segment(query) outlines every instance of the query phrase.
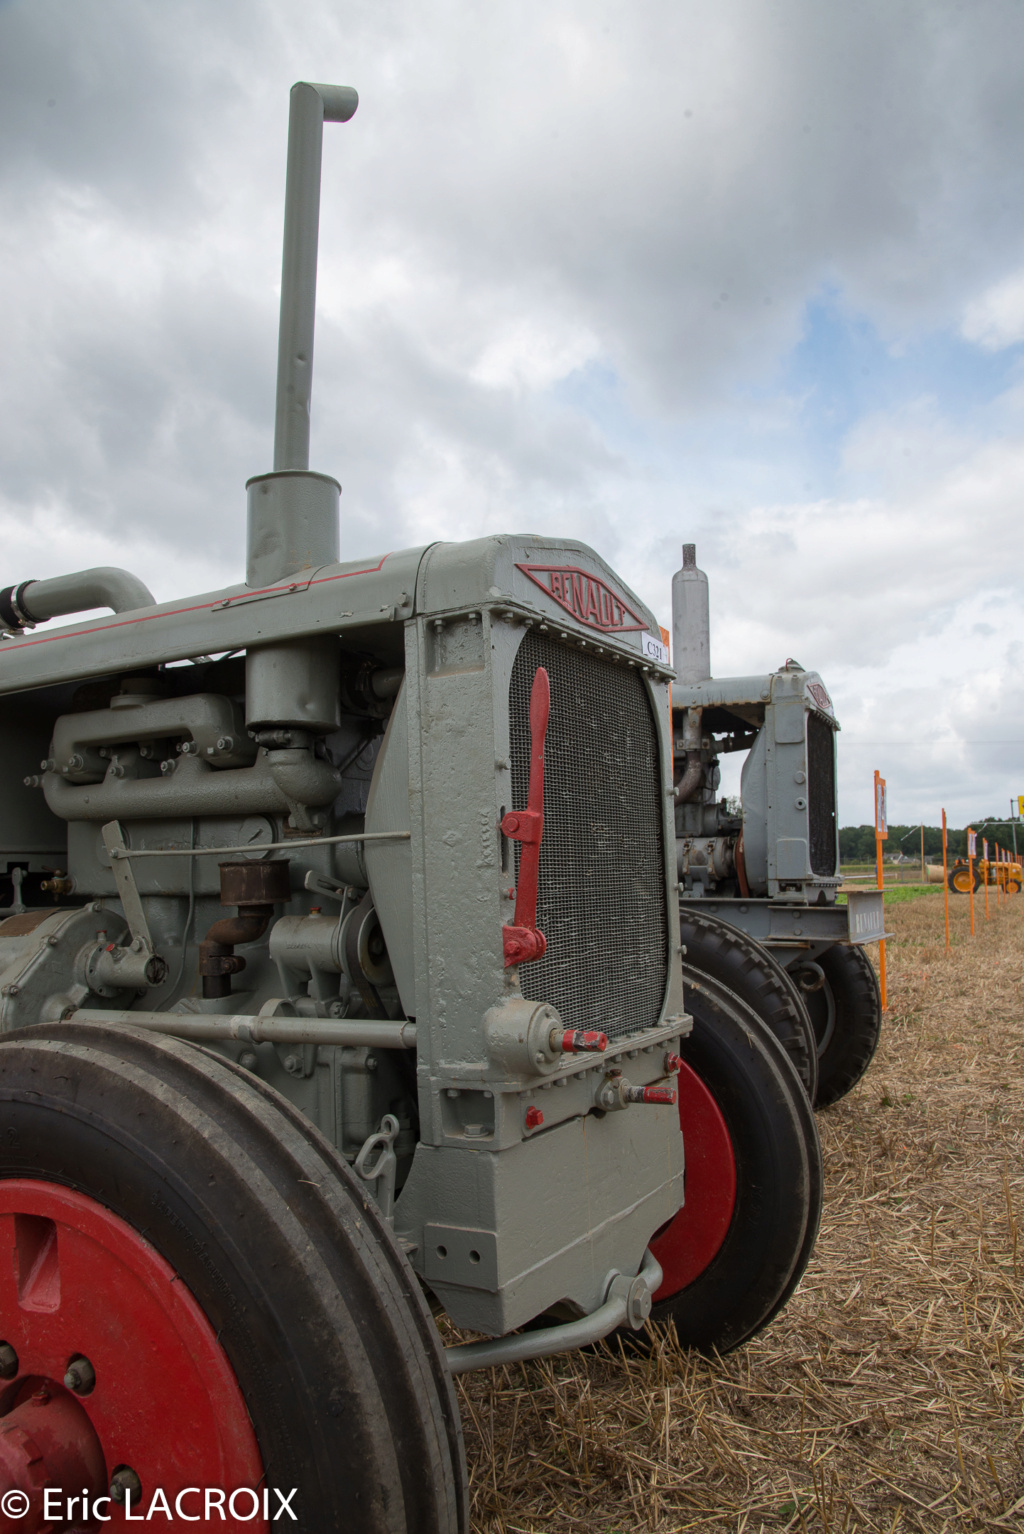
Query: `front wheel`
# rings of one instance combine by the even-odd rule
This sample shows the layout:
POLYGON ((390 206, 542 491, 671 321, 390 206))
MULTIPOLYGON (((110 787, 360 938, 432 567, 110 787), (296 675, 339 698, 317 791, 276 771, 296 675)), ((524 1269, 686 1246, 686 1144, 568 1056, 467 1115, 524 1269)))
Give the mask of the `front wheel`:
POLYGON ((824 952, 813 965, 796 959, 791 970, 798 982, 807 977, 805 1000, 818 1041, 818 1107, 827 1106, 847 1094, 865 1074, 879 1043, 882 1021, 881 998, 877 975, 862 946, 835 944, 824 952))
POLYGON ((362 1534, 456 1534, 466 1526, 459 1421, 438 1338, 413 1276, 371 1202, 325 1139, 277 1093, 216 1055, 177 1041, 99 1025, 58 1025, 9 1035, 0 1045, 0 1483, 33 1496, 44 1481, 150 1509, 158 1492, 179 1514, 265 1530, 284 1500, 302 1530, 353 1529, 362 1534), (23 1445, 27 1418, 43 1463, 29 1463, 23 1445))
POLYGON ((672 1321, 682 1344, 709 1353, 733 1349, 765 1327, 793 1293, 813 1250, 820 1218, 823 1178, 820 1146, 811 1106, 787 1055, 753 1011, 723 985, 684 965, 687 1010, 693 1017, 692 1033, 680 1046, 684 1064, 679 1076, 679 1108, 686 1157, 685 1206, 649 1243, 665 1275, 651 1314, 656 1321, 672 1321))
POLYGON ((786 1052, 812 1103, 817 1099, 818 1061, 814 1031, 800 992, 789 974, 765 946, 726 919, 689 909, 686 901, 680 901, 681 938, 688 965, 724 985, 752 1009, 786 1052))

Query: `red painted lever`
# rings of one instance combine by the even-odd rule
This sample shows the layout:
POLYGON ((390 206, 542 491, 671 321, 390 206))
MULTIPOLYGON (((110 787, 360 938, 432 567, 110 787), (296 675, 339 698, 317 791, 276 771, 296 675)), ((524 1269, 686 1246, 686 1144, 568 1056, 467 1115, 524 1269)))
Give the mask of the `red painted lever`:
POLYGON ((531 745, 527 809, 523 811, 509 811, 502 819, 501 830, 508 839, 521 841, 522 846, 513 925, 503 927, 504 965, 508 967, 542 958, 546 949, 546 938, 536 927, 540 846, 543 833, 544 751, 550 708, 550 687, 548 673, 540 666, 535 673, 531 691, 529 714, 531 745))

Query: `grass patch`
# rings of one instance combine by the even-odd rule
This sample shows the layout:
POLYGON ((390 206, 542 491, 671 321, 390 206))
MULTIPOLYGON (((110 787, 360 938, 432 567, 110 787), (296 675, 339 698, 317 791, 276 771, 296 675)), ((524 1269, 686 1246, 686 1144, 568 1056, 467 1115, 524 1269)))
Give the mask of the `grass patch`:
MULTIPOLYGON (((884 905, 909 901, 919 897, 935 894, 941 894, 943 886, 931 884, 909 884, 896 886, 886 886, 883 890, 883 901, 884 905)), ((837 903, 846 905, 847 901, 846 893, 840 893, 837 897, 837 903)), ((956 897, 951 894, 951 900, 963 897, 956 897)))

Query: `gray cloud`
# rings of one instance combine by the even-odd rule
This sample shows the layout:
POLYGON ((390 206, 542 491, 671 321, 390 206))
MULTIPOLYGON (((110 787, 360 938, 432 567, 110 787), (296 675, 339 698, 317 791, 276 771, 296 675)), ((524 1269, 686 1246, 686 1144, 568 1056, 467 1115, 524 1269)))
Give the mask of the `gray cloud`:
MULTIPOLYGON (((845 444, 845 471, 875 486, 825 502, 804 497, 786 436, 800 407, 776 383, 780 362, 800 336, 808 299, 831 283, 896 346, 935 326, 975 335, 988 347, 1015 336, 1024 125, 1019 69, 1024 17, 1016 1, 822 4, 815 0, 536 1, 469 8, 460 0, 305 0, 168 0, 144 8, 124 0, 17 0, 0 8, 0 291, 5 343, 0 379, 0 511, 9 558, 32 560, 33 575, 90 561, 101 547, 171 596, 170 581, 216 585, 241 568, 245 477, 269 466, 287 86, 297 77, 351 81, 363 95, 357 119, 327 133, 313 461, 344 481, 345 540, 352 553, 505 527, 559 528, 596 544, 662 612, 681 536, 697 536, 717 586, 732 598, 716 632, 716 652, 737 669, 777 664, 787 652, 837 673, 857 714, 870 670, 889 677, 873 708, 935 715, 935 684, 899 694, 900 655, 946 644, 991 575, 991 545, 1019 560, 1016 508, 1024 454, 1019 402, 1007 396, 996 442, 921 402, 859 424, 845 444)), ((1007 649, 979 633, 1003 709, 1020 702, 1007 649)))

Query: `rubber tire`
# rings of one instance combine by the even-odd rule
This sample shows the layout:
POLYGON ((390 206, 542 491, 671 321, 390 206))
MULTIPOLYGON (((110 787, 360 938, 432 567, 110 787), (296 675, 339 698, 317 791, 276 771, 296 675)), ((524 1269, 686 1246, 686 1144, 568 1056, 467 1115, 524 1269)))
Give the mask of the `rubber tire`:
POLYGON ((818 1061, 815 1032, 801 992, 787 971, 761 943, 721 917, 687 909, 687 902, 682 901, 680 914, 681 934, 687 965, 725 985, 750 1006, 786 1051, 812 1103, 817 1101, 818 1061))
POLYGON ((817 1107, 825 1107, 844 1097, 865 1074, 878 1046, 882 1024, 881 996, 877 975, 862 947, 835 943, 815 960, 824 973, 825 983, 821 990, 806 994, 806 1002, 819 1043, 817 1107), (828 1031, 828 1009, 831 1004, 834 1020, 830 1035, 828 1031))
POLYGON ((705 1269, 676 1295, 657 1301, 651 1313, 656 1322, 673 1322, 681 1344, 708 1354, 724 1354, 747 1341, 766 1326, 791 1297, 809 1261, 819 1230, 823 1190, 823 1167, 815 1120, 806 1093, 785 1051, 752 1010, 725 987, 684 963, 686 1010, 693 1018, 692 1032, 679 1051, 715 1099, 730 1134, 736 1166, 736 1198, 730 1225, 720 1248, 705 1269))
POLYGON ((309 1531, 342 1528, 369 1534, 459 1534, 468 1527, 465 1468, 458 1409, 437 1333, 414 1275, 368 1195, 333 1148, 304 1117, 266 1084, 206 1049, 131 1029, 60 1023, 21 1030, 0 1041, 0 1177, 36 1178, 69 1186, 97 1200, 139 1231, 181 1275, 213 1327, 238 1379, 272 1487, 299 1488, 300 1527, 309 1531))
MULTIPOLYGON (((947 875, 947 882, 949 890, 956 894, 970 894, 970 871, 967 864, 954 865, 947 875), (964 887, 960 888, 955 882, 957 876, 964 876, 964 887)), ((974 889, 976 892, 982 882, 979 876, 975 874, 974 883, 974 889)))

